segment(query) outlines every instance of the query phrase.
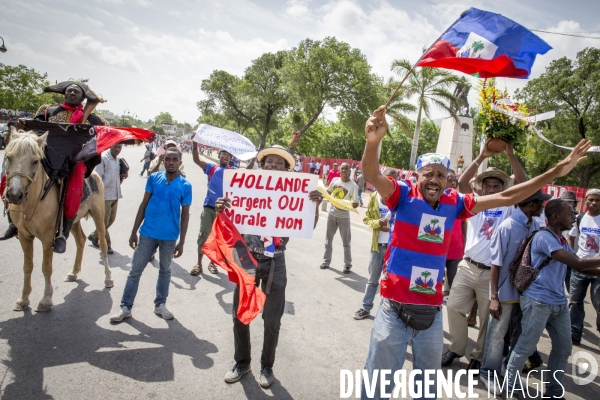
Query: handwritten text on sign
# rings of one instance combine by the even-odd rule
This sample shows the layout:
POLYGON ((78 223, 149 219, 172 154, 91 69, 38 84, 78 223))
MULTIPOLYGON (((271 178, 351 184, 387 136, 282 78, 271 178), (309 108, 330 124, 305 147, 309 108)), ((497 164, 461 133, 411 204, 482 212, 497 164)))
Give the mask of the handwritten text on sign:
POLYGON ((318 176, 313 174, 302 174, 287 172, 256 170, 225 170, 223 181, 223 194, 231 200, 232 208, 225 211, 242 234, 253 234, 267 236, 307 238, 312 238, 316 208, 315 203, 309 199, 308 194, 317 188, 318 176))

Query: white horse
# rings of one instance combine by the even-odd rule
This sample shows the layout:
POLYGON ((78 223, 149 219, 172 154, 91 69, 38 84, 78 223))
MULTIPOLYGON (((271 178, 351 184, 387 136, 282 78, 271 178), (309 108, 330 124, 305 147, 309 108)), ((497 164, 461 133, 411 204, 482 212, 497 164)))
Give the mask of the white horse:
MULTIPOLYGON (((55 234, 55 224, 59 209, 59 190, 57 184, 53 185, 46 197, 42 200, 43 191, 48 179, 40 161, 45 157, 44 150, 48 133, 38 137, 35 133, 20 131, 12 128, 9 144, 6 149, 7 164, 6 166, 7 182, 5 194, 9 203, 9 210, 13 223, 18 227, 18 237, 24 253, 24 283, 21 298, 17 300, 14 311, 25 311, 30 305, 29 296, 32 290, 31 277, 33 266, 33 241, 36 237, 42 242, 43 250, 42 270, 45 280, 44 295, 37 307, 38 312, 47 311, 53 306, 52 299, 53 290, 51 282, 53 254, 52 246, 55 234)), ((112 287, 113 283, 107 257, 107 245, 105 237, 104 212, 104 188, 100 176, 94 172, 90 177, 96 181, 99 193, 93 194, 80 205, 75 221, 71 229, 77 248, 75 262, 71 271, 67 275, 64 281, 75 281, 80 271, 86 237, 79 222, 82 217, 92 216, 97 230, 105 269, 105 287, 112 287)))

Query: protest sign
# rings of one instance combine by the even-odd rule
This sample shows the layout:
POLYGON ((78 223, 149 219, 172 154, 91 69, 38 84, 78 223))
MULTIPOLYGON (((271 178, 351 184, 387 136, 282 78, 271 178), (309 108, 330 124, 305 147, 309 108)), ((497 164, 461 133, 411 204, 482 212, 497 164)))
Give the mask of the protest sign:
POLYGON ((234 132, 224 129, 205 124, 200 124, 197 128, 193 141, 208 146, 224 150, 237 157, 241 155, 252 153, 256 154, 256 149, 253 143, 246 137, 234 132))
POLYGON ((303 174, 275 171, 237 169, 224 171, 223 184, 223 190, 224 196, 230 199, 232 207, 225 212, 235 225, 240 233, 266 236, 308 238, 312 238, 316 209, 316 204, 309 199, 309 192, 316 190, 318 176, 313 174, 303 174))

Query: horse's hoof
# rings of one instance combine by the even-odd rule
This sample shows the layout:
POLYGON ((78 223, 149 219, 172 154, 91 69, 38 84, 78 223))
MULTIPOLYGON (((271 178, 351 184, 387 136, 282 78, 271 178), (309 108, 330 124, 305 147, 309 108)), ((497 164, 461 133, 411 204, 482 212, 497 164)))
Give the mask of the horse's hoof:
POLYGON ((65 278, 64 282, 75 282, 77 278, 77 275, 75 274, 68 274, 65 278))
POLYGON ((105 280, 105 288, 112 288, 114 285, 114 283, 112 279, 110 280, 105 280))
POLYGON ((17 302, 15 305, 15 308, 14 306, 13 311, 26 311, 29 307, 29 303, 21 303, 21 304, 17 302))
POLYGON ((46 312, 50 310, 52 306, 52 304, 45 304, 39 303, 35 311, 38 312, 46 312))

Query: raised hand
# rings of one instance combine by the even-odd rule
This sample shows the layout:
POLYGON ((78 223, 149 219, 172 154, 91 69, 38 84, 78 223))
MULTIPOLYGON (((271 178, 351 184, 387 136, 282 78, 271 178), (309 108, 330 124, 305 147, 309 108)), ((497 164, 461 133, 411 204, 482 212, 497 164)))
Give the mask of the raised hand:
POLYGON ((385 106, 381 106, 376 110, 374 111, 372 116, 367 120, 365 128, 365 134, 367 142, 379 144, 387 132, 388 126, 387 122, 385 118, 386 110, 385 106))
POLYGON ((568 156, 562 161, 556 165, 555 170, 558 176, 558 178, 566 175, 581 161, 587 159, 586 153, 592 145, 591 141, 581 140, 568 156))

